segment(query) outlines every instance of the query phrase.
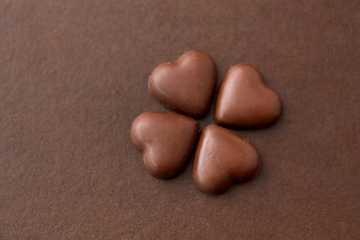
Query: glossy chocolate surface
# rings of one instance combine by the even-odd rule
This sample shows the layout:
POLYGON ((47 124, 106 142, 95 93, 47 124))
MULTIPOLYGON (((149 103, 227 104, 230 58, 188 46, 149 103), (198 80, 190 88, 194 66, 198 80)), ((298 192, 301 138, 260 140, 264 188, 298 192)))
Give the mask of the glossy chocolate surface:
POLYGON ((244 182, 250 180, 256 176, 260 169, 261 165, 261 160, 259 152, 252 144, 242 137, 232 131, 216 125, 210 125, 205 128, 201 134, 194 159, 193 174, 193 179, 199 189, 205 193, 216 194, 224 192, 230 188, 233 183, 244 182))
POLYGON ((226 74, 221 84, 217 99, 215 111, 215 119, 218 124, 223 126, 250 129, 267 127, 275 123, 278 119, 281 113, 281 101, 276 92, 266 85, 260 72, 253 66, 246 64, 239 64, 230 68, 226 74))
POLYGON ((130 133, 133 143, 143 154, 143 158, 146 168, 153 176, 164 179, 172 178, 179 174, 183 169, 195 145, 199 131, 199 125, 194 119, 180 114, 164 112, 146 112, 137 117, 133 122, 130 133))
POLYGON ((203 116, 208 110, 210 106, 216 82, 216 69, 215 64, 211 57, 205 53, 200 51, 189 51, 182 55, 177 61, 164 63, 155 68, 149 78, 148 87, 155 98, 170 108, 184 114, 198 117, 203 116))

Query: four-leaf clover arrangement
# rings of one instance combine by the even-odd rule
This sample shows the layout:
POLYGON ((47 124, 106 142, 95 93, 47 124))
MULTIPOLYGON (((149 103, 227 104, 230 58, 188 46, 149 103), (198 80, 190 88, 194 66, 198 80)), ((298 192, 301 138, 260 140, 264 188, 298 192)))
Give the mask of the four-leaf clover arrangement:
POLYGON ((242 137, 227 128, 257 129, 273 125, 278 119, 282 111, 281 101, 276 92, 266 85, 260 72, 253 66, 246 64, 238 64, 230 68, 222 81, 216 101, 215 112, 215 118, 217 125, 210 125, 204 128, 197 142, 200 129, 198 122, 191 117, 202 118, 208 111, 213 97, 216 84, 216 67, 212 58, 204 52, 198 51, 190 51, 183 54, 177 61, 164 63, 155 68, 149 78, 148 87, 155 98, 177 113, 167 112, 146 112, 137 117, 133 122, 130 133, 134 145, 142 152, 146 168, 153 176, 164 179, 174 178, 183 170, 194 148, 196 147, 193 168, 193 179, 196 185, 201 191, 211 194, 218 194, 227 191, 233 183, 249 181, 257 175, 261 167, 261 157, 256 147, 242 137))

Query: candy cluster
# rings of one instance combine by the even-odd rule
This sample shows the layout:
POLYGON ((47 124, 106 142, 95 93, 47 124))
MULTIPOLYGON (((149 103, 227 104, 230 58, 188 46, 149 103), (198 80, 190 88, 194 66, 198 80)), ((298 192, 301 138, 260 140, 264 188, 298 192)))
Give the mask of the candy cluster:
POLYGON ((211 57, 202 51, 191 51, 182 55, 177 61, 164 63, 155 68, 149 78, 148 86, 153 96, 168 107, 179 113, 165 112, 146 112, 137 117, 132 125, 130 133, 134 145, 142 152, 146 168, 153 176, 164 179, 172 178, 178 175, 184 168, 194 148, 196 148, 193 169, 193 179, 197 187, 205 193, 214 194, 222 193, 229 189, 233 183, 249 181, 257 175, 261 167, 261 157, 256 147, 239 135, 225 128, 255 129, 267 127, 275 123, 281 114, 281 101, 278 95, 266 85, 260 72, 252 66, 247 64, 239 64, 230 68, 226 74, 221 84, 216 101, 215 112, 215 120, 218 125, 211 125, 204 128, 198 141, 200 128, 195 118, 203 117, 209 110, 215 89, 217 76, 215 63, 211 57))

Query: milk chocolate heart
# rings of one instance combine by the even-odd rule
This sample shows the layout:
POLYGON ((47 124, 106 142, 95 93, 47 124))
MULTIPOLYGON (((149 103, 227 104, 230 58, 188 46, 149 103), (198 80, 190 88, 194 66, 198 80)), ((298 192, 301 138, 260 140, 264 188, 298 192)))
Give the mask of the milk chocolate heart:
POLYGON ((193 179, 198 188, 205 193, 216 194, 224 192, 230 188, 233 183, 248 181, 255 177, 259 171, 261 166, 261 162, 260 155, 256 148, 244 138, 229 130, 215 125, 210 125, 205 128, 202 133, 195 154, 193 170, 193 179))
POLYGON ((261 128, 269 126, 275 123, 279 118, 281 111, 281 101, 276 92, 266 85, 260 72, 253 66, 245 64, 238 64, 229 69, 225 77, 224 78, 219 91, 215 111, 215 119, 218 124, 229 127, 248 128, 261 128))
POLYGON ((149 78, 148 86, 153 96, 168 107, 174 110, 187 115, 201 117, 208 111, 212 98, 216 82, 216 69, 215 64, 211 57, 205 53, 200 51, 189 51, 181 56, 177 61, 164 63, 155 68, 149 78))
POLYGON ((134 121, 131 128, 130 133, 132 141, 137 148, 142 152, 145 165, 148 171, 154 176, 159 178, 166 179, 174 177, 180 173, 184 167, 189 157, 196 142, 199 131, 199 125, 195 120, 189 117, 174 113, 158 112, 147 112, 138 116, 134 121))

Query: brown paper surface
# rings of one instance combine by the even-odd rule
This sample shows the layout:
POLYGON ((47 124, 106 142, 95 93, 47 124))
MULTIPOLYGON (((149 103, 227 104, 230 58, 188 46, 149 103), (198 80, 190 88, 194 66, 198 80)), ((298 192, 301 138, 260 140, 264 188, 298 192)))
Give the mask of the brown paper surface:
MULTIPOLYGON (((360 225, 360 8, 359 1, 298 1, 276 0, 238 1, 183 1, 69 0, 61 1, 20 0, 16 1, 0 1, 0 239, 335 239, 360 239, 360 225), (238 63, 252 64, 261 71, 267 84, 277 92, 283 101, 283 111, 280 121, 268 129, 252 131, 235 131, 253 143, 261 153, 263 166, 259 176, 249 183, 236 185, 227 193, 217 196, 205 195, 192 182, 192 159, 178 178, 166 181, 153 178, 145 169, 141 155, 131 143, 129 132, 132 121, 141 113, 152 110, 168 110, 152 97, 147 87, 147 80, 153 68, 163 62, 175 60, 187 50, 202 50, 212 56, 218 68, 217 88, 229 67, 238 63)), ((214 103, 209 114, 199 121, 202 128, 214 122, 214 103)))

